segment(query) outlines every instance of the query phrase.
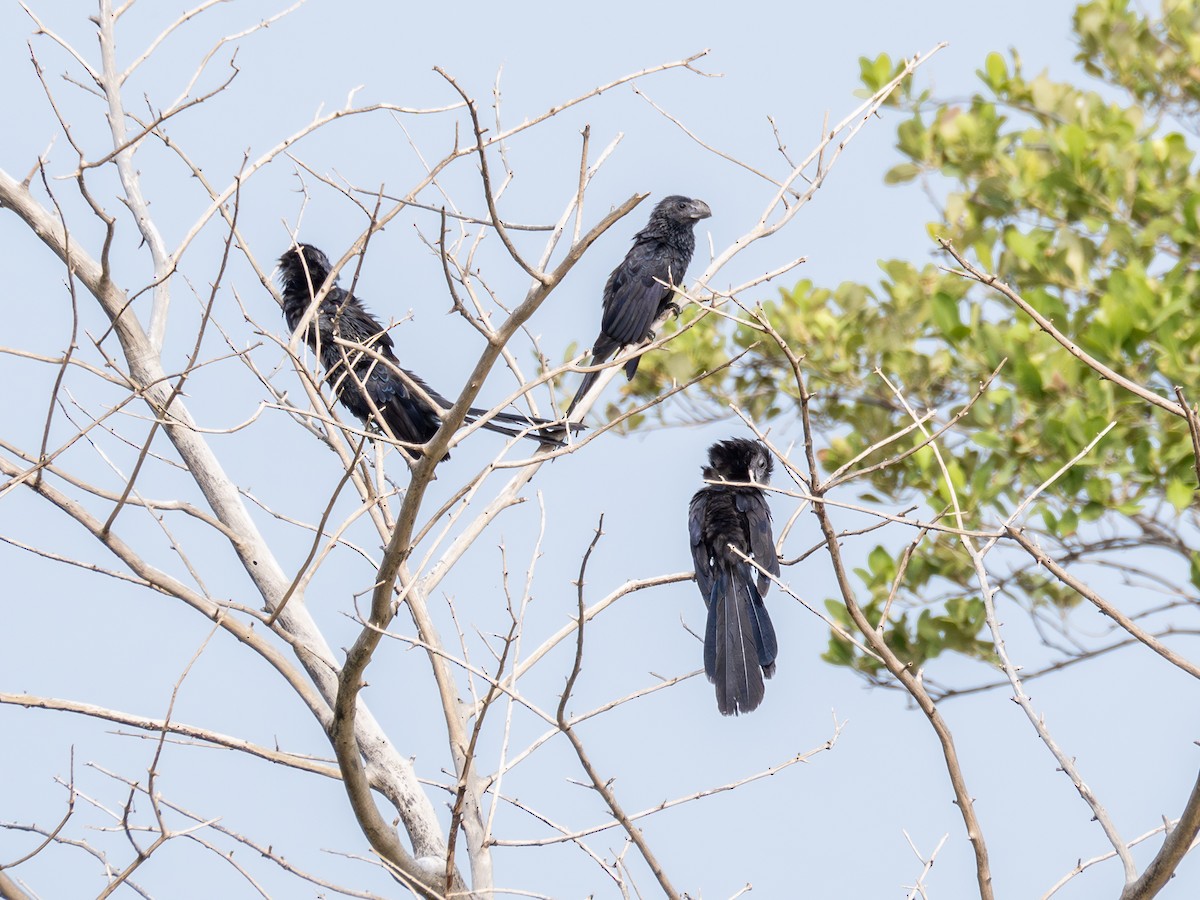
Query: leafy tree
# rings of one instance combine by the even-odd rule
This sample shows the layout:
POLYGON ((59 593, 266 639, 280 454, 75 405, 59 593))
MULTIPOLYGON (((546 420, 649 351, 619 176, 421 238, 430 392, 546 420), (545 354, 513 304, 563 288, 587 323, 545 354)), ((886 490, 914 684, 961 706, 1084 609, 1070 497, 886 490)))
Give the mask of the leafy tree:
MULTIPOLYGON (((1158 633, 1171 632, 1162 614, 1193 604, 1200 577, 1194 498, 1198 475, 1187 418, 1165 409, 1200 395, 1200 329, 1195 314, 1200 191, 1189 138, 1197 123, 1200 7, 1168 1, 1155 19, 1118 0, 1099 0, 1079 5, 1073 17, 1081 62, 1098 83, 1088 88, 1025 72, 1019 53, 990 53, 977 73, 982 87, 966 100, 941 100, 909 82, 889 103, 899 118, 896 145, 903 159, 885 175, 888 183, 921 186, 937 210, 927 229, 936 249, 934 261, 883 260, 880 283, 822 286, 805 279, 760 306, 786 342, 804 355, 824 471, 832 473, 912 421, 899 396, 945 425, 966 410, 940 444, 950 481, 918 429, 886 447, 889 454, 917 448, 904 464, 878 468, 856 481, 860 501, 890 505, 919 502, 944 515, 955 500, 977 525, 1009 518, 1018 505, 1112 423, 1097 447, 1045 488, 1025 513, 1026 535, 1062 563, 1089 563, 1111 581, 1126 580, 1162 595, 1151 604, 1158 633), (1164 399, 1158 406, 1097 373, 994 288, 966 276, 943 246, 1003 281, 1084 353, 1164 399)), ((951 534, 934 535, 907 548, 880 542, 858 573, 867 593, 866 613, 876 624, 894 592, 884 633, 889 646, 914 667, 948 650, 993 661, 971 559, 951 534)), ((688 356, 711 369, 745 351, 740 367, 689 390, 689 407, 659 408, 666 421, 724 416, 734 403, 756 421, 792 418, 800 397, 781 348, 753 327, 709 318, 678 336, 673 354, 646 358, 629 396, 639 402, 671 385, 688 356)), ((1000 593, 1029 611, 1045 640, 1069 661, 1092 656, 1098 645, 1067 633, 1063 616, 1081 596, 1025 553, 1005 555, 994 573, 1000 593)), ((835 631, 825 658, 875 677, 882 665, 835 631)), ((892 77, 896 68, 887 54, 861 61, 862 83, 871 91, 892 77)), ((827 604, 835 620, 850 625, 841 600, 827 604)))

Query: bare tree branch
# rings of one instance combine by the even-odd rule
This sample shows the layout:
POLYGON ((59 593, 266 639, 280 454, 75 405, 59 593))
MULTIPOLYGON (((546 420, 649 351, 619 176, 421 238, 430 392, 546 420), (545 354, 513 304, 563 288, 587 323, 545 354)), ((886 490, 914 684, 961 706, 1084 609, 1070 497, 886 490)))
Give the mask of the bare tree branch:
POLYGON ((592 763, 580 739, 567 720, 565 710, 575 683, 579 676, 582 666, 584 639, 584 588, 587 565, 592 552, 603 534, 603 516, 601 516, 593 537, 582 559, 577 587, 577 602, 578 616, 576 649, 573 666, 560 699, 557 711, 558 726, 571 743, 580 762, 596 791, 602 798, 640 852, 666 895, 673 900, 679 900, 679 896, 647 843, 643 834, 621 807, 607 781, 602 778, 592 763))

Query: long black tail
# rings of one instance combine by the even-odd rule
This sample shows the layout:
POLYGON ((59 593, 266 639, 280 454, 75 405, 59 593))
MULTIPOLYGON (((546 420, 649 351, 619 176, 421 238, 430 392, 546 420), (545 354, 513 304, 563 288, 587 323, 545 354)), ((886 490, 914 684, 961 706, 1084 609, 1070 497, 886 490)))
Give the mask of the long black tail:
MULTIPOLYGON (((605 339, 602 334, 593 348, 589 366, 598 366, 606 362, 619 350, 620 346, 605 339)), ((566 411, 565 416, 569 417, 577 405, 588 392, 599 376, 599 371, 586 372, 575 394, 566 411)))
MULTIPOLYGON (((414 444, 427 443, 441 426, 442 420, 429 403, 414 393, 395 391, 379 409, 390 433, 397 439, 414 444)), ((562 446, 566 432, 562 423, 516 413, 498 412, 481 427, 512 437, 520 436, 545 444, 562 446)), ((436 404, 444 409, 449 408, 452 404, 409 373, 411 378, 425 391, 436 404)), ((470 423, 488 414, 489 410, 470 407, 464 421, 470 423)), ((348 396, 355 396, 352 392, 344 390, 339 393, 344 403, 348 396)), ((585 427, 577 424, 571 427, 574 432, 585 427)), ((442 459, 450 458, 448 453, 442 459)))
POLYGON ((774 675, 778 646, 775 632, 761 595, 747 567, 740 564, 734 567, 722 566, 716 574, 709 599, 704 651, 705 673, 715 685, 719 711, 725 716, 749 712, 760 706, 765 694, 763 678, 774 675))
MULTIPOLYGON (((519 436, 547 444, 563 447, 564 424, 560 421, 552 421, 536 417, 513 413, 499 412, 481 426, 488 430, 514 437, 519 436)), ((470 423, 487 414, 488 410, 470 407, 465 422, 470 423)), ((574 422, 571 426, 572 432, 581 431, 585 426, 574 422)))

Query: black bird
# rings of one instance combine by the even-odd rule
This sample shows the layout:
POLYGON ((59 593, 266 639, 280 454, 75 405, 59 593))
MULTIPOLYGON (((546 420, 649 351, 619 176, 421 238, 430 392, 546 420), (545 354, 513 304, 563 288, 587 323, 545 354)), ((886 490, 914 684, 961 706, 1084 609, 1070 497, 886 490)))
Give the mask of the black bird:
MULTIPOLYGON (((319 356, 328 381, 340 402, 361 420, 383 426, 396 440, 420 445, 431 439, 442 423, 434 404, 447 411, 453 404, 413 373, 399 366, 389 334, 353 294, 335 285, 331 287, 312 318, 304 339, 319 356), (375 355, 339 344, 336 338, 370 348, 375 355)), ((332 269, 325 253, 309 244, 300 244, 286 251, 279 259, 284 314, 290 330, 295 331, 332 269)), ((524 428, 561 425, 546 420, 509 413, 498 413, 482 427, 511 436, 521 435, 545 443, 559 443, 535 432, 521 434, 524 428), (516 426, 506 427, 495 420, 516 426)), ((465 421, 470 422, 486 414, 487 410, 471 408, 465 421)))
MULTIPOLYGON (((752 558, 768 572, 778 577, 780 569, 772 535, 770 513, 764 490, 754 487, 708 484, 694 495, 689 506, 689 533, 697 583, 708 610, 704 647, 705 674, 716 686, 718 708, 724 716, 756 710, 764 696, 763 678, 774 675, 778 646, 775 632, 763 601, 771 580, 733 551, 731 547, 752 558)), ((709 465, 702 469, 705 480, 768 483, 774 463, 762 442, 739 438, 714 443, 708 450, 709 465)))
MULTIPOLYGON (((672 194, 659 202, 651 214, 648 224, 634 236, 634 244, 623 260, 611 273, 604 288, 601 329, 593 347, 590 365, 598 365, 608 360, 625 346, 653 339, 652 323, 668 308, 679 309, 673 301, 674 287, 682 284, 695 247, 694 227, 698 220, 711 217, 711 210, 704 201, 672 194)), ((567 410, 568 416, 594 383, 600 373, 590 372, 585 375, 567 410)), ((635 357, 624 364, 627 378, 632 379, 641 357, 635 357)))

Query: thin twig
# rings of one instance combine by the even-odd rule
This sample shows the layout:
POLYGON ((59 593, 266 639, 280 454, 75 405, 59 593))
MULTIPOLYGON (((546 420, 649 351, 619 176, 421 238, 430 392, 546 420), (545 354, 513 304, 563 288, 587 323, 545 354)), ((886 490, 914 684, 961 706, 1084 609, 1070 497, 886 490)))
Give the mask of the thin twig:
POLYGON ((1124 377, 1080 348, 1010 286, 999 280, 997 276, 983 272, 968 262, 949 240, 939 238, 939 243, 962 267, 962 272, 946 269, 951 273, 970 278, 997 291, 1033 319, 1036 324, 1075 357, 1104 378, 1111 381, 1131 393, 1156 406, 1182 418, 1188 418, 1183 406, 1166 399, 1160 395, 1124 377))
POLYGON ((596 790, 638 849, 668 898, 672 900, 680 900, 680 895, 673 887, 661 865, 647 843, 641 831, 624 811, 611 789, 607 780, 602 777, 591 762, 581 740, 567 720, 565 709, 575 683, 581 671, 583 658, 585 609, 584 588, 587 565, 592 553, 603 534, 603 514, 601 516, 593 537, 582 559, 577 586, 577 640, 574 662, 557 708, 557 724, 571 743, 581 764, 596 790))
POLYGON ((1090 602, 1102 613, 1110 618, 1136 639, 1172 664, 1196 678, 1200 678, 1200 667, 1171 649, 1142 628, 1127 615, 1081 581, 1073 576, 1029 538, 1022 529, 1008 525, 1004 531, 1024 549, 1043 567, 1062 583, 1090 602))

